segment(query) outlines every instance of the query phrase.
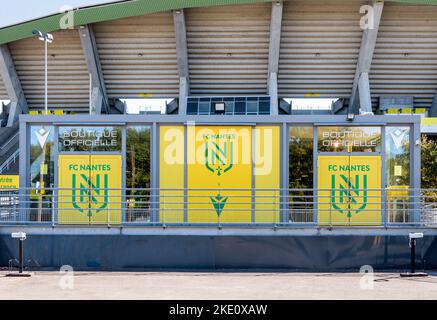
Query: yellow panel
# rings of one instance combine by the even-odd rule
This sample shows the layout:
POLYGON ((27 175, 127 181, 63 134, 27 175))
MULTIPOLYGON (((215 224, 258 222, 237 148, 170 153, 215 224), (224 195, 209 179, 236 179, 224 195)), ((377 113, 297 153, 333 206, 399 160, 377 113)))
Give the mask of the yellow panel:
POLYGON ((349 174, 346 170, 341 170, 349 164, 349 156, 319 156, 318 159, 318 223, 322 225, 325 224, 346 224, 348 220, 347 216, 342 211, 347 208, 347 201, 343 198, 336 197, 337 203, 341 202, 335 206, 330 204, 334 201, 332 201, 332 176, 344 175, 349 179, 349 174), (337 206, 341 210, 336 210, 337 206))
POLYGON ((255 187, 257 191, 255 191, 256 200, 255 207, 255 221, 258 223, 266 223, 279 222, 280 218, 280 156, 280 128, 277 126, 257 126, 254 130, 254 171, 255 187), (258 190, 260 189, 277 189, 275 190, 258 190))
POLYGON ((0 175, 0 189, 18 189, 19 187, 19 175, 0 175))
POLYGON ((184 194, 183 190, 184 186, 184 126, 160 126, 160 143, 159 148, 160 152, 159 173, 160 216, 159 218, 160 222, 175 223, 180 223, 184 222, 184 194), (178 190, 164 190, 166 189, 180 189, 178 190))
POLYGON ((437 117, 422 117, 421 120, 421 124, 424 125, 437 125, 437 117))
POLYGON ((252 128, 247 126, 201 126, 197 127, 188 126, 188 163, 187 167, 188 173, 188 210, 188 222, 221 223, 231 222, 238 223, 250 223, 252 219, 251 201, 252 173, 252 128), (204 190, 192 190, 201 188, 204 190))
POLYGON ((89 224, 90 220, 88 213, 89 202, 87 194, 79 189, 71 190, 75 187, 78 187, 78 177, 83 174, 85 177, 89 177, 89 170, 80 170, 84 166, 88 166, 90 161, 90 155, 59 155, 58 160, 58 185, 59 189, 58 194, 58 224, 89 224))
POLYGON ((381 224, 381 192, 374 189, 381 189, 381 156, 351 156, 350 159, 350 180, 353 186, 358 189, 359 194, 355 193, 351 193, 350 210, 351 216, 350 220, 351 224, 364 225, 377 225, 381 224), (355 171, 351 170, 356 169, 355 171))
POLYGON ((58 224, 108 224, 108 213, 111 224, 121 224, 121 191, 109 189, 121 189, 121 155, 59 155, 58 165, 59 167, 59 180, 58 185, 60 189, 58 193, 58 224))
POLYGON ((348 225, 372 225, 381 223, 381 197, 380 192, 372 189, 381 189, 381 160, 380 156, 318 156, 318 218, 319 224, 348 225), (349 187, 352 191, 347 191, 349 187))
POLYGON ((121 224, 121 219, 122 215, 121 208, 122 197, 121 190, 121 172, 122 162, 121 155, 92 155, 90 159, 91 192, 90 201, 91 213, 92 215, 90 221, 91 224, 107 224, 109 220, 109 224, 121 224))

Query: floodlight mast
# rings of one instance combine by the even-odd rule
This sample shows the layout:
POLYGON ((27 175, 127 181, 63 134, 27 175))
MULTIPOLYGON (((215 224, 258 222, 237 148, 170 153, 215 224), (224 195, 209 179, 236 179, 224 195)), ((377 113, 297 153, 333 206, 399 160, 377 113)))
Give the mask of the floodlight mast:
POLYGON ((48 66, 47 59, 48 43, 52 43, 54 38, 52 34, 46 33, 36 29, 33 29, 31 33, 37 36, 39 40, 44 41, 45 47, 45 72, 44 70, 45 76, 45 113, 47 116, 48 112, 48 70, 47 72, 48 66))

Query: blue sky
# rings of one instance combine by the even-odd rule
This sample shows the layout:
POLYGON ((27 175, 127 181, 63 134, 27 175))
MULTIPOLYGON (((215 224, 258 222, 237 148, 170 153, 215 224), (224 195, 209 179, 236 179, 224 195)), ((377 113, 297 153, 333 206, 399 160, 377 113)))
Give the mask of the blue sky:
POLYGON ((3 10, 0 10, 0 28, 7 26, 53 14, 59 13, 63 7, 67 6, 70 7, 75 8, 99 4, 104 3, 119 2, 115 0, 38 0, 40 1, 32 0, 0 0, 0 6, 3 10))

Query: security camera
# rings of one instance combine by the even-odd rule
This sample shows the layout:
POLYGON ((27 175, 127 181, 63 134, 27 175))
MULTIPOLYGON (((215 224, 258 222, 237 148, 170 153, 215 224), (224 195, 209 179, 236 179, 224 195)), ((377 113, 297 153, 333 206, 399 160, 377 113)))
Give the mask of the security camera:
POLYGON ((416 239, 423 238, 424 234, 423 236, 423 233, 409 233, 409 238, 412 239, 416 239))
POLYGON ((26 233, 24 232, 15 232, 11 234, 12 239, 13 238, 16 238, 21 240, 25 240, 26 238, 26 233))

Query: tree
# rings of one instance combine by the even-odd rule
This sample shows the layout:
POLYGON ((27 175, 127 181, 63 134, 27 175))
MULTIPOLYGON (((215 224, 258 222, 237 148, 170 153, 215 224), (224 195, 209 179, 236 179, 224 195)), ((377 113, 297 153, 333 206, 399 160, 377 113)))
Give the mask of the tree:
POLYGON ((437 188, 437 141, 431 138, 426 135, 422 135, 421 148, 421 187, 426 189, 437 188))

